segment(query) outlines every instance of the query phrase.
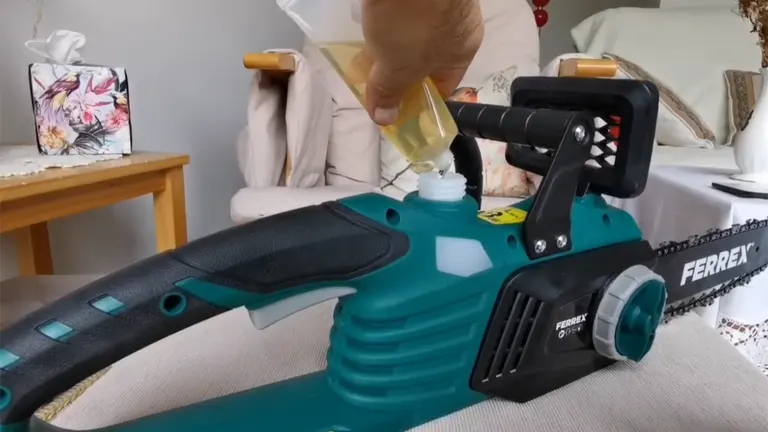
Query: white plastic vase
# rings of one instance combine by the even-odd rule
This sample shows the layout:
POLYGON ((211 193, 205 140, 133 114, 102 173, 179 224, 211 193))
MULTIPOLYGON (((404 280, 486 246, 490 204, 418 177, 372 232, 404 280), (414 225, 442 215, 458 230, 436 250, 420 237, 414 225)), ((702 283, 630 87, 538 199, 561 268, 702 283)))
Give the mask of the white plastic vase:
POLYGON ((761 91, 753 110, 748 119, 746 126, 735 135, 733 143, 735 161, 741 172, 730 177, 733 179, 753 183, 768 184, 768 68, 762 68, 761 73, 761 91))

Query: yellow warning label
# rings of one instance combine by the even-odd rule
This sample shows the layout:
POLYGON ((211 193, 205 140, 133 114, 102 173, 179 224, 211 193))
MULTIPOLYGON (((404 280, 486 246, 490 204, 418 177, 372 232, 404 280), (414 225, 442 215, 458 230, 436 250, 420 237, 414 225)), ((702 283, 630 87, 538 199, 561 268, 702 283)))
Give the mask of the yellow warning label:
POLYGON ((492 224, 499 225, 505 225, 518 224, 524 222, 527 215, 526 211, 513 207, 507 207, 503 208, 500 208, 479 212, 478 217, 492 224))

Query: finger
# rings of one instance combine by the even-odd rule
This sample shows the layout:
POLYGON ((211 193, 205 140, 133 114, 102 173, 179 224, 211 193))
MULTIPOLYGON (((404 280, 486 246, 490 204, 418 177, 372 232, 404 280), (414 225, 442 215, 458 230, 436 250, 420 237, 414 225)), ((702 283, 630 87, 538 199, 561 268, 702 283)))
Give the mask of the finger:
POLYGON ((351 84, 356 85, 361 84, 365 84, 368 79, 371 69, 373 63, 373 59, 370 53, 367 49, 363 49, 351 60, 348 69, 346 72, 347 78, 351 84))
POLYGON ((462 80, 466 71, 465 67, 464 68, 452 69, 445 71, 441 71, 431 75, 430 77, 439 93, 444 99, 447 99, 454 95, 462 80))
POLYGON ((412 71, 399 70, 399 71, 389 68, 381 62, 376 62, 371 69, 366 88, 366 107, 375 123, 384 126, 394 124, 398 117, 400 104, 405 93, 411 85, 420 81, 422 77, 412 71))

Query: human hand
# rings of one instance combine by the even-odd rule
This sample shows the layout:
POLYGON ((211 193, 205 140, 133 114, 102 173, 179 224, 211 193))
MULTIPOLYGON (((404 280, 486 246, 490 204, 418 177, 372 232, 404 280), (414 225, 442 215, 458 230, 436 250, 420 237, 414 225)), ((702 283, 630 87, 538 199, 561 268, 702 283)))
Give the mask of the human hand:
POLYGON ((424 78, 430 77, 443 98, 450 97, 459 84, 480 46, 484 33, 483 20, 478 0, 361 0, 363 30, 366 42, 366 50, 371 62, 366 87, 366 107, 372 119, 379 125, 386 126, 395 123, 402 97, 413 85, 419 85, 424 78))

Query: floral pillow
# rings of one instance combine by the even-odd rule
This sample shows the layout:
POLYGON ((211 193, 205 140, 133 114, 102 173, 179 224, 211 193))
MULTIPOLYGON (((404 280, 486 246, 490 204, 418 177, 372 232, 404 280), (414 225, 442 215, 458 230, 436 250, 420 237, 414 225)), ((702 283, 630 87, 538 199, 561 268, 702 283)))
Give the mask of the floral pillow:
MULTIPOLYGON (((521 198, 530 196, 535 192, 540 181, 539 177, 535 175, 508 164, 505 159, 506 143, 482 139, 477 139, 484 165, 484 176, 483 195, 488 196, 521 198)), ((511 100, 511 85, 517 71, 516 66, 492 75, 482 86, 476 88, 470 87, 458 88, 450 100, 456 101, 497 105, 509 105, 511 100)))

